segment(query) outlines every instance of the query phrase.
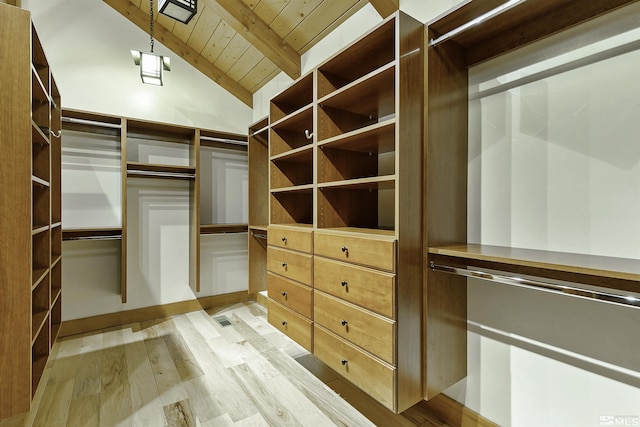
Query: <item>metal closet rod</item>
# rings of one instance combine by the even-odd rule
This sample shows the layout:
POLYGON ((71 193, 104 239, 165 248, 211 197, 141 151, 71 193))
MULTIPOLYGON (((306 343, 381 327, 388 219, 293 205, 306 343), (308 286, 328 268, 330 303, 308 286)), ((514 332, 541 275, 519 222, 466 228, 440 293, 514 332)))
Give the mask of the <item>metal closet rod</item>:
POLYGON ((100 122, 96 121, 66 117, 62 117, 62 121, 65 122, 71 123, 88 125, 101 127, 110 128, 121 129, 121 125, 117 124, 100 122))
POLYGON ((434 271, 438 271, 468 277, 483 279, 514 286, 535 289, 540 289, 571 296, 591 299, 638 308, 640 308, 640 298, 630 295, 625 295, 587 289, 575 286, 551 283, 530 279, 483 271, 438 264, 430 260, 430 268, 434 271))
POLYGON ((88 240, 119 240, 121 239, 121 235, 107 235, 103 236, 84 236, 72 237, 64 238, 63 240, 67 241, 88 240))
POLYGON ((216 142, 229 144, 245 146, 249 144, 245 141, 242 141, 223 138, 211 137, 205 136, 201 136, 200 139, 202 140, 216 142))

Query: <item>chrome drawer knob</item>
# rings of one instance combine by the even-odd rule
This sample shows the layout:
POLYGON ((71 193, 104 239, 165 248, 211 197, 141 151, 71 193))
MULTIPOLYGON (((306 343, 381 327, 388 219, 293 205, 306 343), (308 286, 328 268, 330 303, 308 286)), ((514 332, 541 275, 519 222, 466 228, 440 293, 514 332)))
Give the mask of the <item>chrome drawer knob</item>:
POLYGON ((282 321, 282 326, 286 326, 287 324, 287 322, 286 321, 282 321))
POLYGON ((282 265, 283 268, 286 268, 287 266, 287 264, 283 262, 282 265))
POLYGON ((344 320, 342 320, 341 323, 342 326, 346 326, 348 323, 348 321, 344 320))
POLYGON ((287 292, 282 292, 282 296, 285 297, 287 296, 287 292))
POLYGON ((348 283, 346 282, 348 281, 342 281, 341 284, 342 287, 346 287, 348 283))
POLYGON ((344 253, 348 252, 348 248, 346 246, 342 246, 341 249, 342 252, 344 253))
POLYGON ((344 365, 342 366, 347 365, 348 361, 346 359, 342 359, 341 362, 341 364, 344 365))
POLYGON ((285 237, 283 237, 281 238, 282 242, 285 242, 286 244, 287 238, 285 237))

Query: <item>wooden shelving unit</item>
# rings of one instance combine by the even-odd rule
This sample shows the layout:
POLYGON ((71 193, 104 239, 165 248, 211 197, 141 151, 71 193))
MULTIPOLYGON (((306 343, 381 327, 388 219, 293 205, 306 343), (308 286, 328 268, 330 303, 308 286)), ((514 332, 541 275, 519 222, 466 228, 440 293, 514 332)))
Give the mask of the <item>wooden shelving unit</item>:
POLYGON ((60 189, 61 185, 60 166, 60 95, 29 13, 16 7, 0 4, 0 61, 3 65, 3 77, 0 81, 0 90, 3 94, 0 112, 5 119, 0 124, 0 132, 3 136, 4 155, 0 161, 3 186, 0 207, 0 232, 3 238, 0 248, 0 376, 0 419, 28 411, 41 378, 50 352, 59 330, 61 309, 61 256, 60 189))
POLYGON ((272 99, 270 111, 269 166, 270 223, 268 238, 269 321, 303 345, 323 361, 394 412, 400 412, 426 397, 427 388, 442 390, 465 376, 465 342, 457 338, 466 335, 466 300, 425 299, 423 245, 423 152, 425 55, 425 26, 399 11, 272 99), (427 338, 424 313, 445 315, 456 321, 446 337, 435 325, 427 338), (424 376, 423 363, 438 371, 443 363, 456 366, 430 378, 424 376), (444 352, 432 350, 447 340, 456 341, 454 346, 443 345, 444 352), (307 267, 314 273, 310 279, 299 272, 307 267))
POLYGON ((248 151, 249 183, 249 204, 248 208, 249 222, 248 248, 249 252, 249 293, 253 294, 267 290, 267 229, 269 221, 269 118, 264 118, 249 126, 248 151))
POLYGON ((97 225, 91 227, 69 228, 59 232, 64 240, 120 240, 121 254, 121 277, 120 282, 122 303, 127 303, 127 181, 132 178, 178 180, 188 181, 191 207, 191 246, 190 251, 192 284, 196 292, 200 290, 200 239, 202 235, 247 232, 248 226, 244 224, 210 224, 201 222, 201 190, 208 191, 201 178, 200 158, 202 150, 233 150, 241 153, 247 151, 247 139, 245 135, 131 119, 75 110, 64 110, 63 121, 65 130, 74 131, 87 136, 86 150, 101 149, 104 155, 112 155, 111 151, 116 150, 119 154, 119 173, 121 185, 121 223, 119 227, 101 226, 97 225))

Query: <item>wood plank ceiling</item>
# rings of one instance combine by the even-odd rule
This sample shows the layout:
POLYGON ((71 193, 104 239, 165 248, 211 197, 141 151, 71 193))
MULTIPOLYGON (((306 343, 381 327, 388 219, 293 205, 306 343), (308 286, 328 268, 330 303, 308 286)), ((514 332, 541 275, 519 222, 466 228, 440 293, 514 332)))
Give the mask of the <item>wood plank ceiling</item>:
MULTIPOLYGON (((368 2, 364 0, 199 0, 197 15, 186 25, 157 13, 157 0, 154 3, 154 38, 220 85, 247 105, 252 106, 253 94, 282 71, 295 80, 301 73, 300 56, 368 2)), ((149 0, 102 0, 144 31, 149 32, 149 0)), ((398 9, 399 0, 369 0, 381 16, 386 17, 398 9)))

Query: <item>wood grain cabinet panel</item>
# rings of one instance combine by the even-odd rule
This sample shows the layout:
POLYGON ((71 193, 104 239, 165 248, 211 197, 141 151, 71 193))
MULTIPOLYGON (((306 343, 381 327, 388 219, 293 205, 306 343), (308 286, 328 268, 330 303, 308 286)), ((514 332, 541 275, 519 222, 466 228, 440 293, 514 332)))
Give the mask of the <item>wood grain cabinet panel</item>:
POLYGON ((395 318, 395 274, 332 260, 321 257, 314 257, 314 275, 313 280, 314 288, 335 296, 391 318, 395 318))
POLYGON ((311 229, 306 230, 299 227, 273 226, 269 226, 268 230, 268 244, 274 246, 291 250, 299 251, 307 253, 311 253, 313 249, 313 234, 311 229))
POLYGON ((295 341, 310 352, 312 351, 312 322, 308 319, 292 311, 268 298, 268 322, 295 341))
POLYGON ((396 381, 396 370, 391 366, 377 359, 325 329, 315 323, 314 328, 314 354, 322 361, 392 411, 396 411, 395 396, 394 392, 396 381))
POLYGON ((317 290, 314 294, 314 321, 322 326, 391 364, 395 364, 395 335, 396 322, 368 311, 317 290))
POLYGON ((267 282, 268 280, 268 297, 308 318, 312 317, 313 308, 312 303, 312 288, 307 286, 302 285, 272 273, 268 273, 267 282))
POLYGON ((272 272, 308 285, 312 285, 312 256, 307 254, 281 249, 269 246, 267 250, 267 269, 272 272))
POLYGON ((388 236, 381 236, 369 234, 365 236, 358 236, 353 233, 346 233, 322 230, 318 230, 315 234, 314 239, 314 254, 346 262, 367 266, 384 270, 394 272, 396 268, 396 238, 388 236))

